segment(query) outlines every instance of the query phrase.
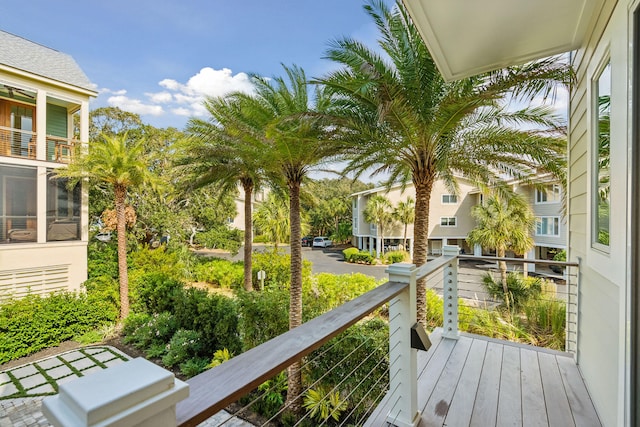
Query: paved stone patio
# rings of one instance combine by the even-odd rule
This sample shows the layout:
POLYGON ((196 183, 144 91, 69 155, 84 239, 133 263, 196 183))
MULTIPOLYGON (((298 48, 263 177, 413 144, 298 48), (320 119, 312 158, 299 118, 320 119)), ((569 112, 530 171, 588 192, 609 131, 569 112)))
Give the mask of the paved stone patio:
MULTIPOLYGON (((102 369, 130 360, 129 356, 110 346, 93 346, 70 351, 8 370, 0 372, 0 427, 14 427, 51 426, 41 412, 41 402, 48 395, 53 395, 57 393, 59 385, 102 369)), ((226 411, 222 411, 200 425, 202 427, 213 427, 225 422, 224 426, 239 427, 249 427, 253 425, 237 418, 227 421, 231 416, 226 411)))

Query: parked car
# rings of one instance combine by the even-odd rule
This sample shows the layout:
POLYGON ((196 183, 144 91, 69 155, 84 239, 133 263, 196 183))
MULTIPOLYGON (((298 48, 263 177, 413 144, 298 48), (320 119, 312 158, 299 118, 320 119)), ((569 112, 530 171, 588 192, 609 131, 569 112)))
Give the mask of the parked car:
POLYGON ((320 247, 324 248, 332 246, 332 242, 329 238, 321 236, 319 237, 315 237, 313 240, 313 247, 320 247))
POLYGON ((312 236, 306 236, 302 238, 301 241, 303 247, 310 247, 312 246, 313 238, 312 236))

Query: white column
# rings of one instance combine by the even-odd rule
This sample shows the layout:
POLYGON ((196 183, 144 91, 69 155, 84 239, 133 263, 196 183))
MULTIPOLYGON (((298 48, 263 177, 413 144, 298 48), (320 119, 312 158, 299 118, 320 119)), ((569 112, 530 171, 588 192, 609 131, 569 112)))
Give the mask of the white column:
MULTIPOLYGON (((536 270, 536 265, 533 263, 527 263, 526 262, 524 271, 526 276, 527 271, 528 272, 535 272, 536 270)), ((523 255, 525 259, 531 259, 531 260, 535 259, 535 247, 523 255)))
POLYGON ((373 237, 369 237, 368 251, 372 254, 372 253, 374 249, 373 237))
POLYGON ((36 174, 36 193, 37 201, 36 199, 37 231, 37 243, 46 243, 47 221, 47 184, 48 180, 46 167, 38 166, 36 174))
POLYGON ((482 256, 482 249, 481 245, 477 244, 474 244, 474 249, 473 247, 474 252, 474 256, 482 256))
POLYGON ((390 265, 386 271, 389 275, 389 281, 396 282, 409 283, 408 287, 389 303, 390 334, 389 340, 390 350, 389 354, 390 368, 390 398, 393 406, 387 415, 387 422, 398 427, 416 427, 420 421, 420 414, 417 401, 417 350, 411 347, 411 327, 417 322, 416 307, 416 268, 414 264, 404 263, 390 265))
MULTIPOLYGON (((81 237, 82 241, 88 241, 89 237, 88 233, 89 223, 89 190, 87 182, 82 182, 81 219, 81 237)), ((89 103, 86 101, 82 101, 80 111, 80 140, 83 144, 88 143, 89 137, 89 103)), ((81 147, 84 149, 89 147, 81 147)))
POLYGON ((46 105, 47 94, 45 90, 38 89, 36 93, 36 119, 35 128, 37 133, 36 140, 37 145, 36 148, 36 158, 40 160, 46 159, 46 152, 47 148, 46 143, 46 125, 47 121, 46 114, 47 110, 46 105))
POLYGON ((459 339, 458 322, 458 260, 459 246, 447 245, 449 246, 443 246, 442 255, 446 257, 454 257, 445 266, 443 280, 443 307, 444 311, 443 322, 443 337, 453 339, 459 339))
POLYGON ((175 404, 189 396, 188 384, 174 378, 172 373, 142 358, 138 358, 128 362, 117 365, 60 385, 58 395, 45 398, 42 403, 42 412, 51 424, 56 427, 72 426, 85 427, 99 425, 104 426, 169 427, 177 426, 175 404))

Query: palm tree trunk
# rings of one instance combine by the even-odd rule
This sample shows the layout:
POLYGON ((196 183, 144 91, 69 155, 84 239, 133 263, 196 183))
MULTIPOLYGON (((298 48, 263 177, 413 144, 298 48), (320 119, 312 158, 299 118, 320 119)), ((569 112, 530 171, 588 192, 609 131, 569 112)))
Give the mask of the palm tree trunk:
POLYGON ((245 196, 244 201, 244 228, 245 226, 244 237, 244 287, 246 291, 253 291, 252 278, 252 204, 253 180, 247 179, 242 181, 245 196))
MULTIPOLYGON (((429 213, 430 209, 429 203, 433 184, 433 177, 431 176, 417 182, 414 176, 414 184, 416 191, 415 220, 414 223, 414 239, 413 262, 418 268, 427 262, 428 242, 429 213)), ((417 279, 416 286, 417 319, 426 329, 426 314, 427 310, 426 303, 426 278, 417 279)))
MULTIPOLYGON (((507 277, 507 266, 505 261, 498 261, 501 279, 504 293, 505 293, 505 298, 508 294, 507 277)), ((496 252, 498 258, 504 258, 506 252, 505 248, 497 248, 496 252)))
POLYGON ((384 236, 383 223, 378 223, 380 238, 380 253, 378 254, 379 258, 382 258, 384 255, 384 236))
POLYGON ((128 316, 129 312, 128 280, 127 263, 126 234, 126 222, 125 211, 126 187, 119 185, 114 186, 115 199, 116 219, 117 241, 118 266, 119 280, 120 312, 120 320, 124 320, 128 316))
MULTIPOLYGON (((302 322, 302 258, 301 235, 300 204, 300 182, 289 182, 290 206, 290 225, 291 271, 289 326, 290 330, 300 326, 302 322)), ((299 413, 301 409, 300 395, 302 390, 301 362, 296 362, 288 368, 288 384, 286 404, 295 413, 299 413)))
POLYGON ((408 225, 406 222, 404 225, 403 243, 403 250, 408 252, 406 245, 407 235, 407 231, 408 225))

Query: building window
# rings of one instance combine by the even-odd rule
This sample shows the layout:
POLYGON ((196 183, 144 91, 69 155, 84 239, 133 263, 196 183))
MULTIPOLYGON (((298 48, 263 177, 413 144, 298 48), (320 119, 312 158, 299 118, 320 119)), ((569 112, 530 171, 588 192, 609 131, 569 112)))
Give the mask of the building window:
POLYGON ((37 194, 36 167, 27 167, 0 165, 0 235, 2 243, 20 243, 37 241, 37 194))
POLYGON ((443 194, 442 197, 442 204, 456 204, 457 202, 457 195, 451 194, 443 194))
POLYGON ((607 250, 609 246, 610 220, 610 147, 611 65, 608 61, 594 83, 595 98, 593 108, 595 115, 593 134, 594 135, 593 148, 592 178, 591 182, 593 198, 592 213, 592 241, 594 246, 607 250))
POLYGON ((553 185, 548 185, 543 189, 535 188, 535 204, 548 203, 557 203, 561 201, 561 186, 558 184, 551 184, 553 185))
POLYGON ((536 236, 559 236, 559 217, 536 217, 536 236))
POLYGON ((47 241, 56 241, 77 240, 81 239, 80 226, 81 196, 81 184, 76 184, 73 188, 69 188, 68 179, 56 179, 52 177, 53 170, 49 168, 48 173, 49 179, 47 185, 47 241))
POLYGON ((440 225, 443 227, 455 227, 457 224, 456 217, 441 217, 440 220, 440 225))

